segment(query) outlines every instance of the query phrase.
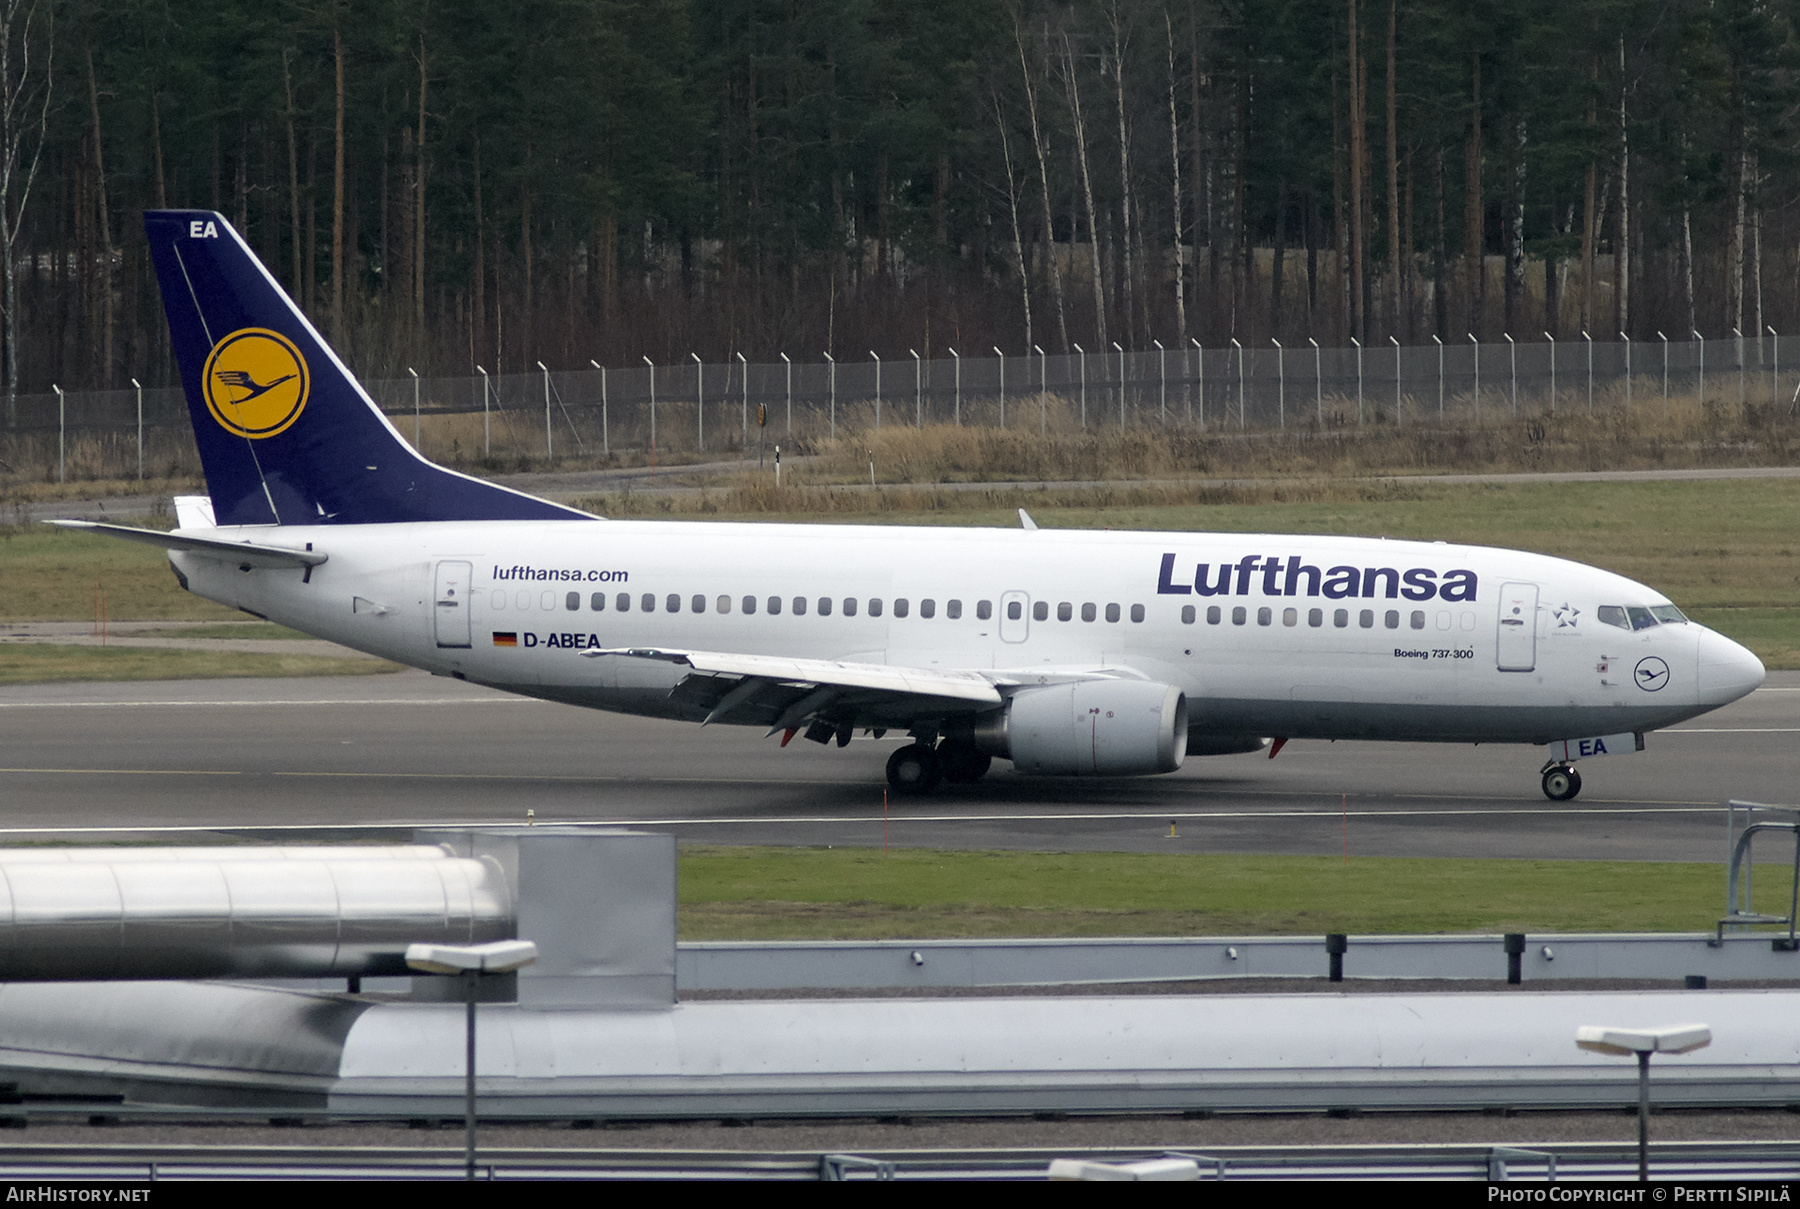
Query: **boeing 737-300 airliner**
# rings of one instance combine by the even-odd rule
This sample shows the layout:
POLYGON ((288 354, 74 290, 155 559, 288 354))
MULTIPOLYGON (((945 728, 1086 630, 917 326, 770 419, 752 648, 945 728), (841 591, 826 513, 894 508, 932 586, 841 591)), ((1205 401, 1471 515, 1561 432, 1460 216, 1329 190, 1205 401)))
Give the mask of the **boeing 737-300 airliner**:
POLYGON ((894 789, 912 792, 983 777, 995 756, 1032 775, 1121 776, 1174 772, 1187 756, 1256 751, 1295 738, 1535 744, 1551 750, 1541 771, 1544 793, 1563 801, 1579 792, 1578 758, 1641 749, 1645 734, 1737 700, 1761 684, 1765 669, 1750 651, 1684 616, 1663 594, 1613 573, 1535 553, 1438 543, 1295 535, 1068 531, 1018 530, 610 521, 442 468, 412 450, 226 220, 212 211, 151 211, 145 222, 210 495, 177 500, 179 527, 170 533, 72 521, 58 523, 165 547, 183 587, 213 601, 436 674, 575 705, 700 723, 746 725, 843 746, 857 729, 910 735, 886 766, 894 789))

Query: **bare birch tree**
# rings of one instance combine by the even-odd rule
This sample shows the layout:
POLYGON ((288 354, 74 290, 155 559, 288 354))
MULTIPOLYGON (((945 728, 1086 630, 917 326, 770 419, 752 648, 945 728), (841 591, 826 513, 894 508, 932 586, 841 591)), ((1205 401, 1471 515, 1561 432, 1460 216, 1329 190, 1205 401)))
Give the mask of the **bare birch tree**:
POLYGON ((4 291, 3 336, 8 427, 17 427, 17 395, 19 390, 17 256, 24 215, 46 143, 53 86, 52 68, 54 41, 53 9, 46 3, 41 14, 38 0, 0 0, 0 255, 4 255, 3 282, 4 291))

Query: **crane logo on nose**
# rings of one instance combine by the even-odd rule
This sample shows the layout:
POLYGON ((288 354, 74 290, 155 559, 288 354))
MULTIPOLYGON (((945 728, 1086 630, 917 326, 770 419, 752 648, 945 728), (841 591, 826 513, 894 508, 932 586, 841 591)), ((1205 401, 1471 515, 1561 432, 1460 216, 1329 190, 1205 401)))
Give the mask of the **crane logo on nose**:
POLYGON ((1651 692, 1658 691, 1667 684, 1669 676, 1669 668, 1665 661, 1658 657, 1646 657, 1638 662, 1634 671, 1634 680, 1641 689, 1651 692))

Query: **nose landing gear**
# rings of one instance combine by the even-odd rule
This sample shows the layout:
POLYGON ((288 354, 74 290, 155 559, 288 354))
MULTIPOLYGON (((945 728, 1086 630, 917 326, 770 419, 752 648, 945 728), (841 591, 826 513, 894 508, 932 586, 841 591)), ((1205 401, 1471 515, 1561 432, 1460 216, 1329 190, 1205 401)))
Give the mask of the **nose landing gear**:
POLYGON ((1580 775, 1572 763, 1552 761, 1542 769, 1542 789, 1548 799, 1559 802, 1571 800, 1579 794, 1582 783, 1580 775))

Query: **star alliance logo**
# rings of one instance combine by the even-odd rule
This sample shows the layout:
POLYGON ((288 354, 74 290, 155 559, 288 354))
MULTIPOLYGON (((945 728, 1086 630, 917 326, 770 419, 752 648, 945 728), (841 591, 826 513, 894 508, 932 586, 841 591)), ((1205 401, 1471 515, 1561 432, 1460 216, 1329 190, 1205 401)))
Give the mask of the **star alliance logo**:
POLYGON ((1567 603, 1566 603, 1552 612, 1557 622, 1558 628, 1575 628, 1581 611, 1567 603))

